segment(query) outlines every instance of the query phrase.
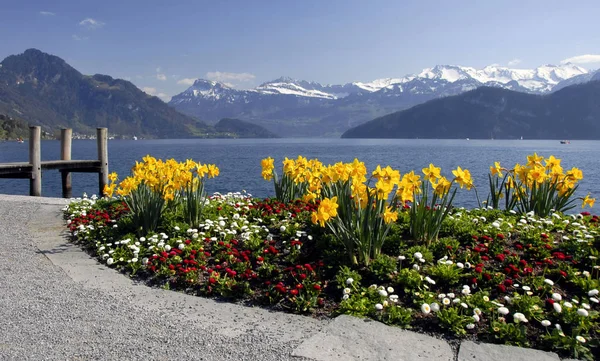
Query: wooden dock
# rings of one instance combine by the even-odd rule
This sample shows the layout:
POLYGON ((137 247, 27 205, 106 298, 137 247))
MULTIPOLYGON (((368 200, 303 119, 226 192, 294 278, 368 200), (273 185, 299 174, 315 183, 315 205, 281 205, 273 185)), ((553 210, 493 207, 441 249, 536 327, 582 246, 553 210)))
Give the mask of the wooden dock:
POLYGON ((61 129, 61 160, 41 161, 41 129, 38 125, 30 127, 29 148, 29 162, 0 163, 0 178, 17 178, 30 180, 30 195, 35 196, 41 196, 42 190, 42 170, 50 170, 55 169, 61 172, 62 192, 64 198, 72 198, 71 172, 99 173, 99 195, 103 194, 104 186, 108 184, 108 159, 107 136, 107 128, 97 128, 98 160, 71 160, 72 129, 61 129))

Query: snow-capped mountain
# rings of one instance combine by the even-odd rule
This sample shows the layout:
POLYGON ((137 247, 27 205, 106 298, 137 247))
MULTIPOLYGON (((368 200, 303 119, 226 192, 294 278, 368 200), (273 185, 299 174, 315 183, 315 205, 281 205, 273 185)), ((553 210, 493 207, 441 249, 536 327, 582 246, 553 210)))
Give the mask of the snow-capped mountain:
POLYGON ((369 82, 354 82, 341 85, 325 85, 315 82, 282 77, 262 84, 253 89, 239 90, 217 82, 199 79, 185 91, 173 97, 169 104, 179 110, 203 120, 215 122, 222 118, 229 117, 254 121, 281 135, 333 135, 378 116, 407 108, 438 97, 454 95, 483 86, 499 87, 516 91, 540 94, 548 93, 560 83, 579 77, 586 78, 587 70, 572 64, 544 65, 534 69, 515 69, 493 65, 478 69, 472 67, 441 65, 425 69, 418 73, 396 78, 379 79, 369 82))

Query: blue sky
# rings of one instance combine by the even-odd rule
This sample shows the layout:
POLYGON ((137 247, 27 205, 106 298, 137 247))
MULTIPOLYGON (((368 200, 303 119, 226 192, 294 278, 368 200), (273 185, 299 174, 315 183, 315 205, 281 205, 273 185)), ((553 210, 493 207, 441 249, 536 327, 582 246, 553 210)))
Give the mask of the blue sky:
POLYGON ((100 73, 130 80, 139 87, 165 99, 186 89, 194 78, 208 78, 226 82, 240 88, 248 88, 281 76, 328 83, 341 83, 402 76, 438 64, 451 64, 478 67, 494 64, 530 68, 545 64, 557 64, 572 57, 580 66, 592 69, 600 68, 600 20, 600 0, 585 0, 574 2, 547 0, 491 1, 441 0, 303 1, 220 0, 206 1, 105 0, 101 1, 75 0, 52 1, 44 0, 0 1, 0 59, 32 47, 59 56, 84 74, 100 73))

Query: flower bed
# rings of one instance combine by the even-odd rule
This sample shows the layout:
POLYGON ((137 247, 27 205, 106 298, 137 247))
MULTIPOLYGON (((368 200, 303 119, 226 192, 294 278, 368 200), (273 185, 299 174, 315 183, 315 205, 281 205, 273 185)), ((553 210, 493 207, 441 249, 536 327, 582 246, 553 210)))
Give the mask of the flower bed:
MULTIPOLYGON (((136 224, 130 197, 124 192, 122 198, 85 198, 74 201, 65 209, 68 226, 74 239, 104 263, 157 286, 320 317, 348 314, 373 318, 387 324, 430 332, 440 332, 449 337, 469 337, 487 341, 551 350, 562 354, 592 359, 597 351, 600 328, 598 306, 600 237, 597 217, 587 212, 569 215, 554 211, 543 217, 535 213, 485 207, 469 210, 444 207, 445 215, 435 227, 436 236, 426 240, 414 238, 415 206, 405 203, 394 209, 394 201, 381 202, 379 226, 385 231, 379 249, 353 258, 348 256, 349 241, 327 225, 341 217, 343 201, 319 194, 299 199, 296 194, 283 201, 272 199, 255 199, 244 193, 216 194, 207 198, 198 193, 199 221, 189 222, 190 206, 167 201, 155 230, 147 231, 136 224)), ((399 172, 377 168, 381 189, 389 189, 387 181, 401 183, 399 172)), ((440 196, 450 193, 450 181, 444 178, 438 191, 440 196)), ((469 187, 470 176, 461 170, 456 176, 469 187)), ((410 194, 424 202, 415 182, 410 194)), ((170 200, 177 199, 177 186, 167 193, 170 200)), ((430 176, 440 172, 432 166, 423 173, 430 176)), ((434 213, 440 202, 434 202, 425 214, 434 213)), ((314 192, 308 184, 300 193, 314 192)), ((406 192, 408 182, 398 190, 406 192)), ((268 169, 262 175, 270 179, 268 169)), ((194 178, 182 175, 179 180, 194 178)), ((195 167, 188 162, 186 170, 195 167)))

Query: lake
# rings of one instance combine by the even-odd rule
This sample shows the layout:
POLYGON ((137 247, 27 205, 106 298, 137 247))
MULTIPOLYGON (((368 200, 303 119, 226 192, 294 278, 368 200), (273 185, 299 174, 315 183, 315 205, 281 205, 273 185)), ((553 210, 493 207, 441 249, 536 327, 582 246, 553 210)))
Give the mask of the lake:
MULTIPOLYGON (((432 163, 442 168, 442 174, 450 178, 456 166, 469 169, 482 199, 486 199, 488 186, 487 174, 494 161, 500 161, 503 167, 512 167, 516 163, 526 163, 526 156, 535 152, 546 157, 552 155, 562 159, 562 165, 565 170, 575 166, 583 170, 584 178, 578 190, 579 196, 591 192, 593 197, 600 196, 600 159, 600 141, 573 141, 569 144, 560 144, 558 140, 437 140, 415 139, 328 139, 284 138, 280 139, 190 139, 148 140, 109 140, 109 169, 118 173, 122 180, 136 161, 149 154, 161 159, 174 158, 180 161, 190 158, 203 163, 214 163, 221 169, 220 176, 207 182, 207 192, 246 191, 257 197, 274 196, 272 183, 262 180, 260 160, 269 156, 274 158, 280 174, 283 157, 296 158, 299 154, 309 158, 316 157, 325 164, 331 164, 339 161, 350 162, 356 157, 365 162, 370 171, 379 164, 392 166, 403 174, 411 170, 418 171, 432 163)), ((28 161, 28 143, 13 142, 0 142, 0 162, 28 161)), ((96 174, 73 173, 73 196, 80 196, 85 192, 89 195, 97 193, 98 182, 96 174)), ((97 159, 96 140, 72 140, 72 159, 97 159)), ((60 173, 56 169, 43 172, 42 191, 43 196, 61 197, 60 173)), ((0 179, 0 193, 22 195, 27 195, 29 191, 29 181, 22 179, 0 179)), ((42 141, 42 160, 60 159, 60 141, 42 141)), ((458 191, 455 205, 476 206, 476 200, 474 192, 458 191)))

